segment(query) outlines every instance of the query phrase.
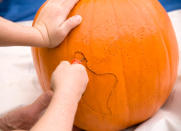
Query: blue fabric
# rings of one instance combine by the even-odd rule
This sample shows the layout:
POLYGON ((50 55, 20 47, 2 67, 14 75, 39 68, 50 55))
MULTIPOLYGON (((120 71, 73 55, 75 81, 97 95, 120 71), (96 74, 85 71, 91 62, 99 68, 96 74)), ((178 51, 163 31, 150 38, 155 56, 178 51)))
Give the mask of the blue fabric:
POLYGON ((34 17, 36 13, 39 8, 45 1, 46 0, 3 0, 0 4, 0 16, 1 16, 5 18, 13 21, 17 21, 32 20, 34 17))
MULTIPOLYGON (((38 9, 46 0, 1 0, 4 1, 0 3, 0 16, 2 16, 7 19, 14 21, 21 21, 28 20, 32 20, 38 9)), ((164 6, 167 11, 171 11, 177 9, 181 9, 181 0, 159 0, 162 5, 164 6)))
POLYGON ((171 11, 179 9, 181 9, 181 0, 159 0, 160 2, 168 12, 171 11))

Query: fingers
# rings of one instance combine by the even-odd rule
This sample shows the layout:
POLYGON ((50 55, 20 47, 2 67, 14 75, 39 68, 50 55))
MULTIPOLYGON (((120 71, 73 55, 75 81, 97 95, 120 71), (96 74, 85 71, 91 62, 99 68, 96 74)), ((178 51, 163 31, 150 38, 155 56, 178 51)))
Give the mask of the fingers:
POLYGON ((69 13, 72 9, 77 3, 79 0, 65 0, 65 1, 64 5, 63 5, 66 10, 67 16, 69 13))
POLYGON ((65 68, 66 68, 70 66, 70 63, 67 61, 62 61, 58 66, 56 70, 60 70, 60 71, 64 69, 65 68))
POLYGON ((83 77, 84 75, 85 85, 87 84, 89 80, 86 69, 82 64, 74 64, 72 65, 74 69, 78 71, 80 75, 81 74, 83 77))
POLYGON ((62 61, 57 67, 53 73, 53 74, 62 70, 70 66, 70 63, 67 61, 62 61))
POLYGON ((59 35, 63 38, 62 41, 63 41, 70 31, 81 23, 82 19, 82 17, 78 15, 74 16, 71 17, 63 23, 60 27, 59 31, 59 35))
POLYGON ((51 88, 53 91, 56 90, 56 85, 55 87, 56 84, 55 83, 57 82, 56 78, 57 80, 57 75, 62 71, 66 69, 66 68, 70 66, 70 63, 67 61, 62 61, 56 68, 52 75, 51 86, 51 88))
POLYGON ((74 28, 81 23, 82 17, 78 15, 71 17, 67 19, 67 17, 72 9, 79 0, 48 0, 45 5, 44 7, 39 14, 39 17, 38 17, 34 26, 36 28, 36 32, 40 39, 38 43, 42 43, 40 44, 35 44, 36 46, 54 48, 52 47, 57 47, 65 38, 70 31, 74 28))
POLYGON ((52 91, 48 91, 44 93, 39 97, 38 98, 35 102, 28 107, 30 111, 31 110, 34 114, 39 114, 40 113, 45 109, 47 108, 50 102, 53 95, 53 92, 52 91))
POLYGON ((60 64, 61 67, 64 67, 69 65, 71 64, 67 61, 62 61, 60 64))
POLYGON ((59 5, 62 11, 62 15, 61 19, 65 20, 70 12, 79 0, 49 0, 49 2, 59 5))
POLYGON ((86 71, 85 67, 81 64, 77 63, 73 63, 72 66, 74 68, 79 71, 86 72, 86 71))

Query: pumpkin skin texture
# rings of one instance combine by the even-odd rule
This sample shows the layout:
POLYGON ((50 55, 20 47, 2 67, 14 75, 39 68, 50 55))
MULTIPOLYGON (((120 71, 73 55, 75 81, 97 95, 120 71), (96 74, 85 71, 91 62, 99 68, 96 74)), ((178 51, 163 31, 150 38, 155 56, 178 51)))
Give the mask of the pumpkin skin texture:
MULTIPOLYGON (((170 21, 168 15, 157 0, 81 0, 71 12, 70 16, 77 14, 81 15, 83 18, 83 22, 75 29, 69 35, 59 47, 53 49, 43 48, 32 48, 33 56, 35 65, 41 85, 44 90, 50 90, 50 85, 51 75, 61 60, 67 60, 70 62, 75 58, 82 61, 82 64, 86 67, 89 78, 89 82, 86 90, 79 104, 74 123, 77 127, 90 131, 117 131, 126 128, 144 121, 151 117, 164 103, 168 97, 171 91, 177 76, 178 56, 178 50, 176 38, 170 21)), ((38 16, 38 12, 35 21, 38 16)))

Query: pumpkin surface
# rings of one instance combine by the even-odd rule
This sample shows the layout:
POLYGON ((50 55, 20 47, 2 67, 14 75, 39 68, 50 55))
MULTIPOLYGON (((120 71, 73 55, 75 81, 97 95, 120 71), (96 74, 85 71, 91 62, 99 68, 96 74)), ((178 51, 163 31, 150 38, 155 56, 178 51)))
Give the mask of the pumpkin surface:
MULTIPOLYGON (((82 61, 82 64, 86 67, 89 78, 89 82, 86 90, 79 104, 74 124, 80 128, 90 131, 117 131, 141 122, 151 117, 164 103, 168 97, 171 91, 177 76, 178 56, 178 50, 176 38, 170 21, 168 15, 157 0, 81 0, 71 12, 70 16, 77 14, 81 15, 83 18, 83 22, 75 29, 69 35, 59 47, 53 49, 43 48, 32 48, 33 56, 35 65, 41 85, 44 90, 50 90, 50 83, 51 75, 61 60, 67 60, 70 62, 75 58, 82 61)), ((38 16, 38 12, 35 21, 38 16)))

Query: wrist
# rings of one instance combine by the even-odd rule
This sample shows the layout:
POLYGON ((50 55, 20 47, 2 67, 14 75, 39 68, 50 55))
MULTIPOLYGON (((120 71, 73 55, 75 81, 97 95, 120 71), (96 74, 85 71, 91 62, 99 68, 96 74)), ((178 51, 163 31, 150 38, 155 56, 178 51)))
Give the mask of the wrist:
POLYGON ((36 46, 41 47, 49 47, 50 46, 49 43, 49 39, 47 35, 48 34, 47 30, 45 26, 40 24, 35 24, 33 27, 34 31, 38 34, 36 35, 39 36, 39 42, 40 40, 39 44, 38 42, 36 46))
POLYGON ((71 92, 69 91, 63 90, 59 89, 61 90, 58 89, 56 90, 55 91, 55 97, 59 99, 63 99, 67 101, 67 102, 78 103, 79 103, 79 102, 81 98, 81 97, 80 93, 76 93, 72 91, 71 92))
POLYGON ((82 92, 77 90, 78 89, 81 87, 76 87, 76 85, 72 86, 74 85, 69 85, 71 86, 67 85, 68 86, 55 85, 54 92, 55 90, 55 96, 60 97, 65 97, 63 98, 69 100, 73 102, 77 102, 77 104, 80 100, 82 96, 82 92))
POLYGON ((38 47, 48 47, 48 45, 44 38, 42 33, 38 28, 32 27, 31 26, 31 31, 33 35, 34 33, 35 40, 34 38, 32 42, 33 46, 38 47))

